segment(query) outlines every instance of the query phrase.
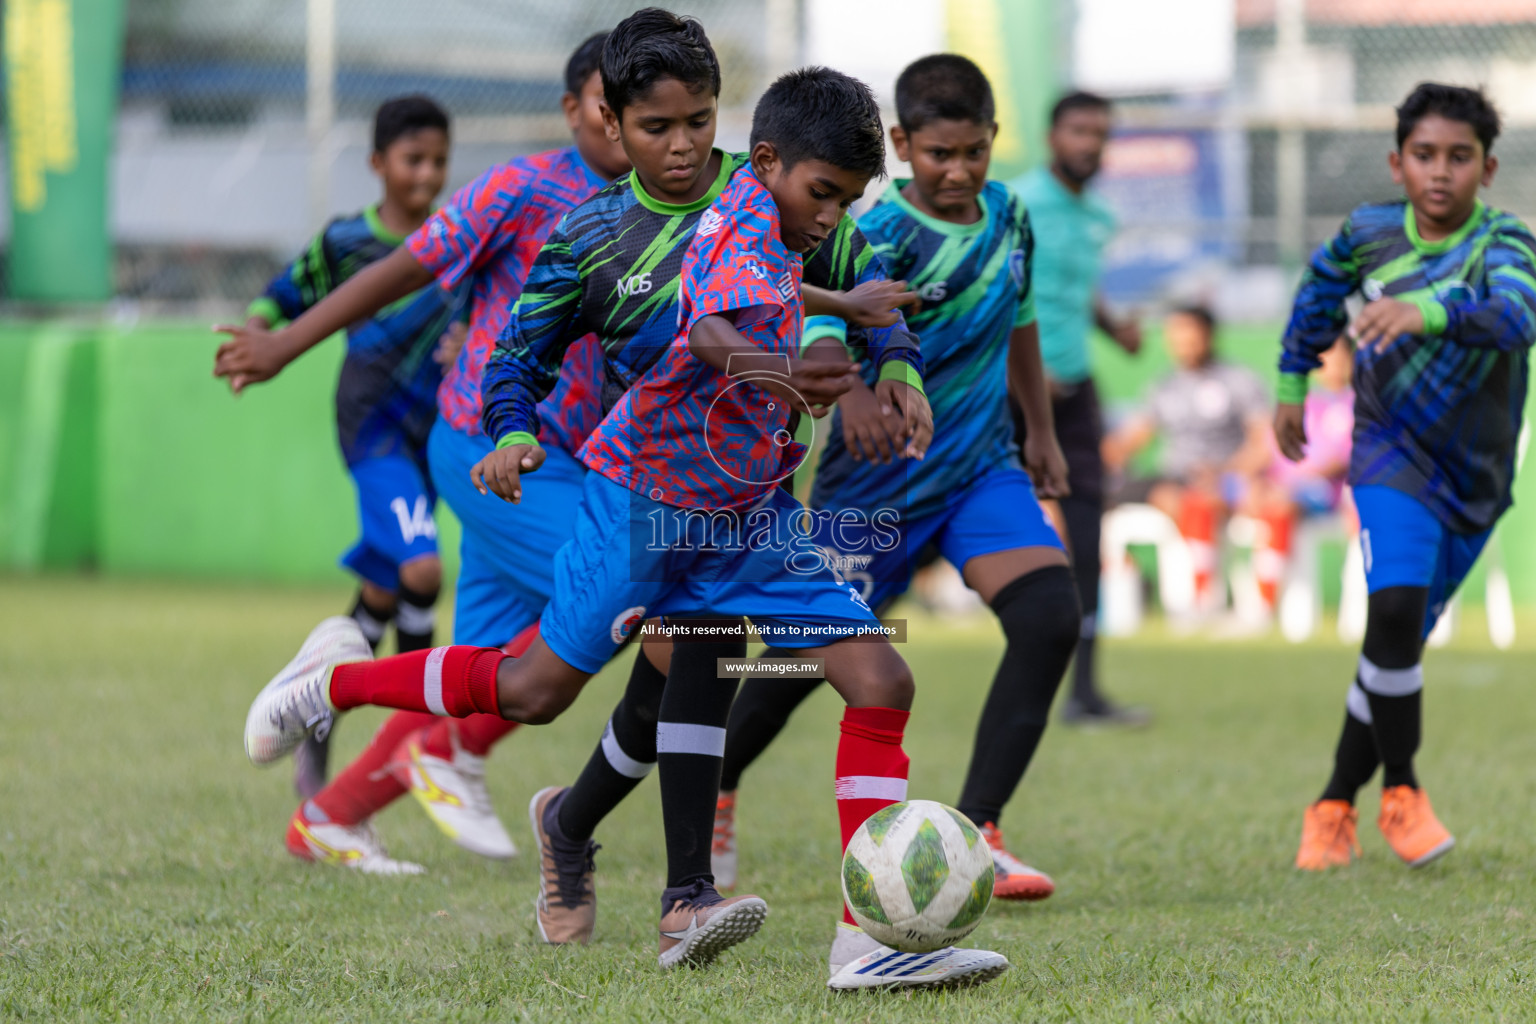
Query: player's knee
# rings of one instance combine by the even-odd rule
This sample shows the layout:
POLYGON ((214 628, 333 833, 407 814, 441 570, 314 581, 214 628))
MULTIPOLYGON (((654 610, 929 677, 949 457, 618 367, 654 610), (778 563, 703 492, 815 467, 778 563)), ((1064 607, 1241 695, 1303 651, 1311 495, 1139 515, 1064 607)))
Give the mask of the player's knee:
POLYGON ((442 567, 440 558, 436 555, 429 555, 411 560, 400 567, 400 580, 402 587, 418 594, 436 595, 440 591, 442 580, 442 567))
POLYGON ((1065 657, 1075 648, 1082 629, 1082 617, 1074 579, 1069 566, 1045 566, 1018 577, 1002 587, 994 597, 991 606, 999 620, 1009 644, 1025 649, 1065 657))
POLYGON ((572 698, 560 692, 543 692, 527 696, 522 700, 516 720, 529 725, 543 725, 551 723, 561 715, 572 703, 572 698))
POLYGON ((1366 633, 1361 651, 1368 660, 1383 668, 1404 668, 1417 663, 1421 652, 1427 610, 1428 587, 1397 586, 1380 589, 1369 595, 1366 633))

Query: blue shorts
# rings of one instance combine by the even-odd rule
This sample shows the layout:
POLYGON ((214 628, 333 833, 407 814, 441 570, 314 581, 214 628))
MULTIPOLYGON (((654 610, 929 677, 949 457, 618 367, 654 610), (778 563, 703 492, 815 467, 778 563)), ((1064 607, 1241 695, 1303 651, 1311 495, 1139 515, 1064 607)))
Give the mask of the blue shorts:
POLYGON ((1361 526, 1360 539, 1369 593, 1395 586, 1425 587, 1430 591, 1423 633, 1426 637, 1477 560, 1492 532, 1492 528, 1470 535, 1453 533, 1422 503, 1395 488, 1377 485, 1354 488, 1353 495, 1361 526))
POLYGON ((971 558, 1013 549, 1045 546, 1064 550, 1060 537, 1038 501, 1027 473, 1014 465, 992 469, 967 488, 953 495, 949 507, 930 515, 902 521, 896 509, 869 509, 817 510, 816 539, 843 578, 860 589, 869 606, 878 608, 907 591, 921 555, 928 544, 935 544, 944 558, 961 571, 971 558))
POLYGON ((357 493, 361 533, 360 539, 340 560, 340 564, 365 580, 389 591, 399 589, 399 566, 416 559, 437 554, 437 529, 432 514, 437 495, 416 460, 400 453, 364 459, 349 466, 357 493))
POLYGON ((457 644, 496 646, 505 643, 537 619, 553 592, 554 554, 571 536, 586 470, 572 455, 559 448, 547 447, 545 464, 526 478, 523 504, 513 505, 493 495, 481 495, 470 482, 470 468, 495 448, 488 438, 456 430, 440 419, 430 434, 428 449, 433 481, 462 525, 461 564, 456 586, 453 641, 457 644))
POLYGON ((749 617, 767 642, 782 648, 820 647, 842 638, 878 629, 878 622, 859 593, 837 576, 811 536, 813 522, 798 501, 777 487, 751 512, 706 514, 656 502, 594 473, 588 474, 573 537, 555 557, 555 591, 541 621, 541 637, 560 658, 581 671, 598 672, 641 620, 658 616, 749 617))

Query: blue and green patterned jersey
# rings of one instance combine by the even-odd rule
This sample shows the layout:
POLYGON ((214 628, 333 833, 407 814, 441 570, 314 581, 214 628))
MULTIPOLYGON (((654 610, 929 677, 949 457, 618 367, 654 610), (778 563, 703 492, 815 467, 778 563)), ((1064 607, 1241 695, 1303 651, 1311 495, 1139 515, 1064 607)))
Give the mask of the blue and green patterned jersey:
MULTIPOLYGON (((386 307, 373 317, 353 324, 347 329, 347 350, 336 389, 336 421, 341 450, 349 465, 368 458, 399 454, 424 459, 426 440, 437 414, 437 391, 443 374, 432 356, 452 317, 466 318, 467 283, 450 294, 432 284, 386 307)), ((249 306, 248 315, 261 315, 271 324, 295 319, 364 267, 384 257, 405 240, 382 225, 374 206, 360 213, 332 220, 312 241, 302 254, 272 280, 264 294, 249 306)))
POLYGON ((1315 253, 1300 287, 1283 341, 1281 401, 1299 401, 1305 392, 1305 377, 1346 327, 1345 298, 1358 291, 1366 301, 1387 297, 1416 304, 1424 314, 1425 333, 1397 338, 1384 353, 1364 348, 1355 355, 1355 431, 1349 478, 1352 486, 1387 485, 1422 501, 1452 531, 1471 534, 1489 528, 1510 505, 1516 446, 1527 390, 1528 350, 1536 340, 1536 239, 1519 219, 1479 203, 1465 225, 1443 241, 1422 241, 1408 202, 1361 206, 1349 216, 1338 235, 1315 253))
MULTIPOLYGON (((1023 202, 1006 185, 990 180, 978 197, 982 217, 974 224, 959 225, 924 215, 900 194, 905 181, 893 181, 877 203, 859 219, 859 225, 892 278, 905 281, 923 297, 922 308, 907 319, 921 341, 924 388, 934 416, 934 437, 923 461, 897 459, 886 465, 854 460, 844 443, 840 411, 835 414, 815 480, 811 505, 826 509, 894 507, 913 518, 941 511, 964 489, 995 466, 1018 462, 1007 402, 1007 357, 1012 329, 1035 322, 1030 270, 1034 243, 1023 202)), ((844 337, 843 321, 815 316, 807 321, 805 345, 827 336, 844 337)), ((873 387, 876 372, 866 365, 865 382, 873 387)))

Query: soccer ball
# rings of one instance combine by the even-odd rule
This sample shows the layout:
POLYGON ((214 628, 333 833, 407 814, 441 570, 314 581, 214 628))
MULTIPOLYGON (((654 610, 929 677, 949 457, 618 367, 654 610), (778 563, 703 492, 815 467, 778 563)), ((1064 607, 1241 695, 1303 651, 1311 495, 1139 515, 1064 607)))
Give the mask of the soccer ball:
POLYGON ((977 827, 959 811, 935 801, 913 800, 886 807, 865 820, 848 844, 842 864, 843 892, 856 921, 873 939, 904 952, 926 952, 950 945, 972 931, 982 919, 993 895, 994 871, 991 850, 977 827))

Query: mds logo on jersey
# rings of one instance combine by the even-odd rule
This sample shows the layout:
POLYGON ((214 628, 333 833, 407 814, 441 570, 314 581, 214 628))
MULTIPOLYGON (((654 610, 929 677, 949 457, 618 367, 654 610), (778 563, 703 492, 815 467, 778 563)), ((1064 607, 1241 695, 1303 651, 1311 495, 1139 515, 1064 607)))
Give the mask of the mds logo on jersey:
POLYGON ((618 293, 621 298, 627 298, 631 296, 649 293, 652 289, 651 271, 630 276, 626 279, 621 279, 618 284, 618 293))
POLYGON ((947 281, 940 280, 926 283, 917 290, 921 299, 926 302, 939 302, 947 298, 947 281))

